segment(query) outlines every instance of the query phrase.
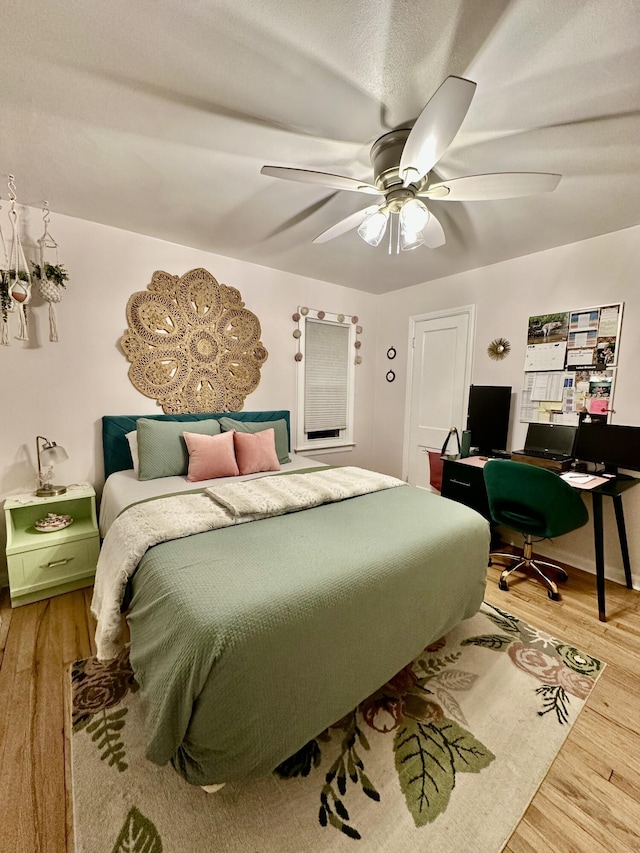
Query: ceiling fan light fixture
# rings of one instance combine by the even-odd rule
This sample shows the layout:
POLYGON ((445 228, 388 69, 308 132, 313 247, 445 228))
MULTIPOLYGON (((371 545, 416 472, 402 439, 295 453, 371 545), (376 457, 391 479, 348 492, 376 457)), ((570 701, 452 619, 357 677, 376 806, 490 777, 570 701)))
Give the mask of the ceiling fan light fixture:
POLYGON ((361 238, 370 245, 375 246, 379 245, 385 233, 389 216, 388 212, 379 210, 366 218, 358 228, 358 233, 361 238))
POLYGON ((379 245, 388 229, 389 235, 389 254, 398 254, 401 248, 408 250, 423 244, 431 250, 445 245, 445 233, 437 215, 432 214, 419 199, 460 202, 517 198, 555 190, 561 176, 557 174, 532 172, 508 172, 468 175, 434 182, 433 169, 445 154, 463 124, 476 90, 476 82, 450 74, 442 83, 410 127, 401 127, 380 136, 371 146, 370 155, 373 171, 372 183, 346 176, 306 169, 264 165, 260 172, 268 176, 318 185, 332 189, 371 194, 379 197, 376 203, 353 213, 326 229, 314 239, 313 243, 326 243, 356 228, 363 240, 373 246, 379 245))
POLYGON ((401 230, 414 235, 423 230, 427 225, 429 218, 429 212, 426 206, 420 200, 413 198, 404 202, 400 211, 400 222, 401 230))

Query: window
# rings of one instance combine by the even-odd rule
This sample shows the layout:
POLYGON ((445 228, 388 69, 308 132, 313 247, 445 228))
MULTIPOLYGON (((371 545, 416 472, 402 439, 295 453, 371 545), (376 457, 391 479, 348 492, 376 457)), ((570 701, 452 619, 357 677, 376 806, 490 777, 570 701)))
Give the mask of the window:
POLYGON ((298 392, 296 450, 304 451, 353 445, 353 427, 355 376, 355 350, 356 328, 347 318, 340 322, 337 315, 325 314, 322 319, 303 316, 300 321, 300 351, 303 357, 298 364, 297 388, 298 392))

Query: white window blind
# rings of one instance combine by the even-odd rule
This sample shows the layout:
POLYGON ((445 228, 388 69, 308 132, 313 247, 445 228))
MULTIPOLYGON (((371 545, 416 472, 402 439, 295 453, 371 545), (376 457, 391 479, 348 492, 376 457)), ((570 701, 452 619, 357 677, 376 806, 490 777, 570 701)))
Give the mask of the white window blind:
POLYGON ((346 429, 348 416, 349 330, 347 326, 307 319, 305 329, 305 393, 304 428, 306 433, 330 429, 346 429))

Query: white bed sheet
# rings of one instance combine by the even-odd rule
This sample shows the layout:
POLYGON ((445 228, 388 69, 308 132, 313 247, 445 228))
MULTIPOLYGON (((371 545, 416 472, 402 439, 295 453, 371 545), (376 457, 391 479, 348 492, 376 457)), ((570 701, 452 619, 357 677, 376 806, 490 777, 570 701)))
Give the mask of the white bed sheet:
POLYGON ((233 477, 226 477, 196 482, 187 482, 186 475, 174 476, 140 481, 132 468, 111 474, 105 484, 101 499, 99 521, 100 534, 104 538, 110 526, 120 513, 133 504, 149 499, 184 492, 194 491, 223 483, 254 479, 278 473, 325 465, 312 458, 290 452, 291 462, 281 465, 280 472, 264 472, 233 477))

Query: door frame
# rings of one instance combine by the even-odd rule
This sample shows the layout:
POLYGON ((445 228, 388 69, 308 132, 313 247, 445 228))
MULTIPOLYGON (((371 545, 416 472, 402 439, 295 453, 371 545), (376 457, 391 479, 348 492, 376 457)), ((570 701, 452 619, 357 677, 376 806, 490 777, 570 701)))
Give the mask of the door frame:
MULTIPOLYGON (((407 482, 409 473, 410 441, 412 396, 411 392, 413 379, 414 361, 415 350, 413 345, 417 323, 426 320, 437 319, 464 314, 468 315, 468 333, 466 355, 465 378, 465 393, 468 394, 473 372, 473 358, 475 339, 476 313, 476 304, 469 304, 411 316, 409 318, 409 323, 405 396, 404 432, 403 447, 402 478, 407 482)), ((466 425, 459 425, 464 429, 466 425)))

